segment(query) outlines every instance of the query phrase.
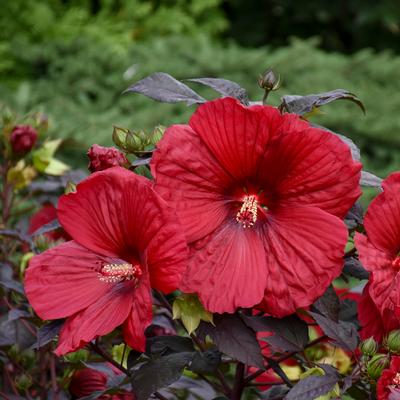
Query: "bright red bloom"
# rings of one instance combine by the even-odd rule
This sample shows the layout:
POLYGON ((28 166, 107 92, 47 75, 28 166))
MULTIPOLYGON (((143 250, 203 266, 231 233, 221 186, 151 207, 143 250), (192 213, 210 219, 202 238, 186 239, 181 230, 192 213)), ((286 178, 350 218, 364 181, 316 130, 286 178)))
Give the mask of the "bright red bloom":
POLYGON ((11 133, 10 140, 11 147, 14 153, 21 154, 26 153, 32 149, 36 142, 38 137, 38 133, 34 128, 29 125, 17 125, 11 133))
MULTIPOLYGON (((57 218, 57 211, 54 205, 50 202, 43 204, 42 208, 34 214, 32 216, 29 223, 28 233, 31 234, 33 233, 43 226, 51 222, 57 218)), ((44 234, 45 236, 54 241, 61 239, 67 240, 71 239, 69 235, 62 229, 58 229, 51 231, 44 234)))
POLYGON ((263 300, 264 310, 274 316, 283 316, 294 312, 297 308, 309 305, 324 292, 329 284, 341 271, 347 232, 342 219, 359 195, 360 164, 353 162, 349 148, 337 137, 331 133, 312 127, 297 116, 290 114, 281 114, 276 108, 264 106, 245 107, 233 98, 225 98, 202 104, 189 121, 189 125, 176 125, 169 128, 160 142, 152 160, 152 171, 156 181, 156 190, 175 208, 184 228, 191 250, 189 266, 180 288, 186 292, 197 292, 206 309, 215 312, 232 312, 239 307, 251 307, 263 300))
POLYGON ((400 400, 400 357, 393 356, 391 360, 390 367, 383 372, 377 383, 377 400, 400 400))
POLYGON ((101 171, 115 166, 124 166, 130 163, 122 152, 117 149, 113 147, 105 147, 95 144, 88 149, 87 155, 89 159, 89 163, 88 168, 92 173, 97 171, 101 171))
MULTIPOLYGON (((72 377, 70 382, 69 389, 70 394, 75 398, 79 398, 90 395, 98 391, 103 391, 107 389, 107 382, 108 378, 107 374, 91 368, 85 368, 75 372, 72 377)), ((97 399, 104 400, 134 400, 133 394, 128 393, 113 394, 106 394, 102 395, 97 399)), ((110 367, 110 376, 120 375, 121 373, 113 368, 110 367)))
POLYGON ((75 350, 85 345, 96 337, 110 333, 113 329, 122 324, 125 341, 134 348, 143 352, 145 344, 144 330, 152 321, 151 287, 166 293, 176 289, 186 266, 187 256, 187 246, 175 214, 153 190, 149 181, 123 168, 117 167, 92 175, 77 186, 77 191, 61 197, 58 207, 58 216, 61 224, 74 240, 61 244, 31 259, 25 280, 25 288, 30 303, 40 317, 47 320, 67 318, 60 333, 59 344, 55 354, 61 355, 75 350))
POLYGON ((355 241, 360 259, 365 268, 371 272, 371 278, 368 289, 371 301, 385 322, 390 318, 390 330, 400 328, 400 293, 398 289, 400 284, 400 188, 400 171, 390 175, 383 183, 383 192, 372 201, 365 215, 364 224, 367 236, 356 232, 355 241))

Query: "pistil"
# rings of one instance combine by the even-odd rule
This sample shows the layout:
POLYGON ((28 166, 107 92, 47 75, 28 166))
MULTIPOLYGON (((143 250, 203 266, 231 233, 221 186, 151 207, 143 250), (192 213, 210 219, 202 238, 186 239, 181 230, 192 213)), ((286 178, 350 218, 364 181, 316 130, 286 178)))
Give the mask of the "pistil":
POLYGON ((253 226, 257 220, 257 215, 258 203, 257 199, 255 195, 244 195, 242 206, 236 215, 236 221, 241 224, 244 228, 248 228, 253 226))

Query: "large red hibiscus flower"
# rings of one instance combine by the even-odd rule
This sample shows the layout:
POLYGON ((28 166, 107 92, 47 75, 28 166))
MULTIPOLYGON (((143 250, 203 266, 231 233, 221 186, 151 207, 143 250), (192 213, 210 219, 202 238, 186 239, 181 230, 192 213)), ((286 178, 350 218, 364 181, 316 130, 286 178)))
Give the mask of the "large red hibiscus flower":
POLYGON ((189 267, 181 285, 182 291, 197 292, 206 308, 214 312, 232 312, 238 307, 251 307, 263 300, 264 309, 273 316, 282 316, 294 312, 296 308, 307 306, 323 293, 329 284, 341 271, 344 248, 347 238, 347 230, 341 220, 360 194, 359 184, 360 164, 353 161, 348 147, 333 134, 313 127, 293 114, 280 114, 276 108, 264 106, 245 107, 232 97, 209 102, 199 107, 190 120, 189 125, 176 125, 169 128, 160 142, 152 160, 152 171, 156 181, 156 189, 176 210, 185 231, 191 250, 189 267))
POLYGON ((391 360, 390 367, 383 372, 377 383, 377 400, 400 400, 400 357, 394 356, 391 360))
POLYGON ((167 293, 177 288, 187 261, 187 246, 175 213, 153 190, 148 180, 120 167, 115 167, 94 174, 77 186, 77 192, 61 197, 58 207, 58 216, 61 224, 73 239, 32 258, 25 279, 25 288, 29 302, 40 317, 47 320, 67 318, 60 333, 59 343, 56 353, 60 355, 76 350, 98 336, 105 335, 122 324, 125 341, 135 349, 143 351, 145 344, 144 330, 150 324, 152 317, 151 287, 167 293))
POLYGON ((371 272, 371 279, 368 286, 368 292, 371 299, 384 321, 391 324, 384 331, 395 329, 400 327, 400 231, 400 171, 390 175, 383 183, 383 192, 372 201, 365 216, 364 224, 367 235, 356 233, 355 241, 359 257, 365 268, 371 272))

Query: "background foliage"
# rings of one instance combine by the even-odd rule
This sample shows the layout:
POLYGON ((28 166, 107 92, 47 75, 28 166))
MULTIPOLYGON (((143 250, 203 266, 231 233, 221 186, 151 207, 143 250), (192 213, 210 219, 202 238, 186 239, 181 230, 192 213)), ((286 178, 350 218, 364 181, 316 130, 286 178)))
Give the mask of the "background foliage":
POLYGON ((3 28, 0 32, 0 100, 21 112, 42 110, 50 116, 52 134, 69 139, 64 144, 63 153, 73 165, 83 165, 86 161, 83 155, 85 148, 94 141, 104 145, 111 143, 112 124, 132 128, 151 128, 160 123, 164 125, 183 120, 192 112, 181 105, 155 107, 148 99, 130 95, 121 95, 122 91, 135 81, 156 71, 165 71, 180 79, 204 76, 216 76, 234 80, 246 87, 254 100, 259 100, 262 95, 256 84, 257 75, 267 67, 273 66, 282 76, 282 91, 271 96, 272 103, 277 104, 282 93, 307 94, 312 87, 315 92, 343 88, 355 92, 365 104, 368 113, 364 117, 352 104, 336 104, 325 109, 326 115, 319 116, 315 121, 352 137, 361 145, 367 169, 372 169, 382 176, 396 169, 400 157, 399 72, 399 28, 400 12, 393 1, 388 0, 362 8, 360 1, 342 2, 340 8, 327 1, 302 3, 273 1, 249 2, 213 0, 167 0, 155 1, 133 0, 46 0, 38 2, 14 1, 4 3, 0 19, 3 28))

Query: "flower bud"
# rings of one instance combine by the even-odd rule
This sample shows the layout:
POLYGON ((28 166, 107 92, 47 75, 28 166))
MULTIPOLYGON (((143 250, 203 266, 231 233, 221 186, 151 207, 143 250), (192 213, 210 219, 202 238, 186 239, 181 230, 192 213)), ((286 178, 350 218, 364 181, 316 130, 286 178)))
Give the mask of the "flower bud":
POLYGON ((378 350, 379 346, 377 342, 375 341, 373 337, 370 337, 362 342, 360 346, 360 349, 363 355, 368 356, 374 356, 378 350))
POLYGON ((150 144, 154 145, 158 143, 161 139, 166 129, 164 126, 159 125, 157 126, 156 126, 150 136, 150 144))
POLYGON ((125 150, 126 140, 127 135, 129 131, 128 129, 114 126, 112 137, 112 139, 115 145, 120 148, 124 150, 125 150))
POLYGON ((110 168, 114 166, 124 166, 130 163, 129 162, 123 153, 115 148, 111 147, 105 147, 94 144, 89 149, 87 153, 89 160, 89 164, 88 168, 92 173, 97 171, 101 171, 110 168))
POLYGON ((20 374, 16 379, 15 384, 17 389, 23 392, 24 392, 29 389, 32 385, 33 382, 31 376, 30 376, 26 374, 20 374))
POLYGON ((10 142, 12 150, 15 154, 23 154, 28 152, 32 149, 36 142, 38 137, 37 131, 32 127, 28 125, 18 125, 11 131, 10 142))
POLYGON ((400 330, 395 330, 390 332, 386 340, 385 344, 387 348, 391 353, 396 354, 400 354, 400 330))
POLYGON ((389 357, 385 354, 376 354, 371 358, 367 364, 367 370, 368 374, 371 378, 375 380, 379 378, 381 376, 382 372, 389 364, 389 357))
POLYGON ((272 69, 270 68, 262 74, 259 77, 258 83, 260 87, 261 88, 268 92, 277 90, 280 86, 280 77, 276 75, 272 69))
POLYGON ((145 136, 143 131, 135 132, 129 131, 126 138, 125 148, 127 152, 132 153, 143 150, 145 146, 144 139, 145 141, 145 136))

